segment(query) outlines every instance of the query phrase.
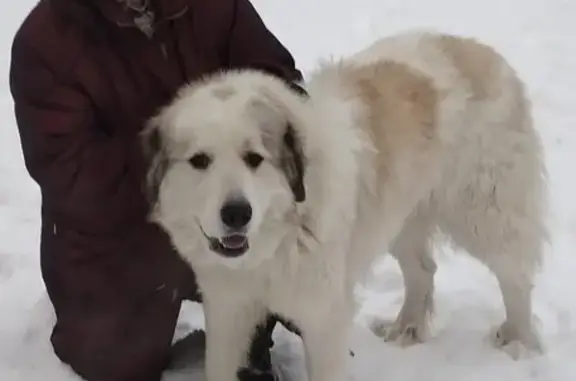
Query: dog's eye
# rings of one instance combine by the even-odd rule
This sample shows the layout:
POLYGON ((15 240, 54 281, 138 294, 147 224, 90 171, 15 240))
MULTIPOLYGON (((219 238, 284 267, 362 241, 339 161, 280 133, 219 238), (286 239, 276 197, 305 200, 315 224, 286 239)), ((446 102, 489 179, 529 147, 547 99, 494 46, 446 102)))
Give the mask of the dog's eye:
POLYGON ((211 160, 210 156, 205 153, 198 153, 194 155, 189 159, 189 162, 194 168, 199 170, 203 170, 207 169, 209 165, 210 165, 212 160, 211 160))
POLYGON ((249 152, 245 154, 243 159, 248 166, 254 169, 258 168, 264 159, 263 156, 257 153, 253 152, 249 152))

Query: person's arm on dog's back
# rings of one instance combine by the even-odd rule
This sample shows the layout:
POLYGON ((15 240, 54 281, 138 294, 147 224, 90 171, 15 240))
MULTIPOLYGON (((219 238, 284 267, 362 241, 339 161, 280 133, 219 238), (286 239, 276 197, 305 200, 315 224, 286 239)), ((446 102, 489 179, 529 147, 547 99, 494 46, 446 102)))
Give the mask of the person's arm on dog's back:
MULTIPOLYGON (((30 174, 41 188, 43 203, 52 211, 55 222, 85 233, 117 232, 131 220, 144 220, 143 216, 132 216, 126 212, 133 209, 127 204, 134 203, 135 186, 125 172, 135 139, 107 133, 98 127, 92 103, 82 92, 74 87, 74 78, 58 79, 58 67, 50 66, 50 57, 44 57, 24 40, 23 36, 18 36, 13 43, 10 84, 15 104, 15 113, 26 166, 30 174)), ((144 209, 135 205, 133 210, 138 211, 144 209)))
POLYGON ((229 28, 227 50, 228 65, 232 68, 250 67, 265 70, 288 81, 297 82, 302 81, 302 74, 296 67, 294 58, 286 48, 272 33, 267 27, 249 0, 234 0, 234 7, 229 28))

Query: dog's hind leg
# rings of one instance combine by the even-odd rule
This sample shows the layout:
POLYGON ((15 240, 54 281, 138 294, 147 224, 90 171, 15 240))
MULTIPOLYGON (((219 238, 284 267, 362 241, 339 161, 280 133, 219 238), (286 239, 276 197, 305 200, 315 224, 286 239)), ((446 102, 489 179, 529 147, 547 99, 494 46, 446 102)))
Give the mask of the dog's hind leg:
POLYGON ((499 284, 506 313, 506 320, 496 331, 493 338, 497 346, 502 348, 514 358, 522 356, 524 351, 539 352, 543 349, 533 323, 531 298, 535 276, 543 257, 543 248, 547 238, 542 200, 543 184, 537 175, 525 176, 529 171, 525 169, 520 177, 517 172, 522 170, 522 163, 516 163, 508 173, 494 180, 486 176, 464 190, 457 200, 453 200, 450 206, 450 213, 442 222, 442 229, 452 236, 454 243, 485 264, 495 275, 499 284))
POLYGON ((470 231, 466 234, 452 230, 454 242, 465 249, 473 256, 485 263, 496 277, 499 284, 506 313, 506 319, 502 325, 496 329, 492 339, 497 347, 501 347, 515 359, 523 355, 519 352, 525 350, 540 352, 542 348, 532 320, 532 304, 531 297, 536 269, 541 259, 543 247, 544 237, 539 228, 522 218, 493 211, 488 211, 485 216, 480 216, 476 219, 468 219, 468 224, 459 224, 458 231, 467 225, 470 231), (534 228, 526 228, 532 224, 534 228))
POLYGON ((434 275, 436 271, 436 265, 432 256, 431 240, 431 234, 434 227, 429 212, 416 211, 408 220, 400 233, 392 244, 390 252, 397 260, 403 273, 405 288, 405 298, 402 308, 394 322, 378 320, 373 321, 371 328, 375 334, 382 337, 387 341, 394 341, 404 346, 426 341, 429 329, 429 320, 433 310, 434 275))
POLYGON ((518 257, 523 255, 540 256, 540 251, 536 242, 532 248, 525 247, 516 243, 509 247, 503 258, 489 258, 487 265, 495 275, 499 283, 506 312, 506 321, 494 331, 492 339, 495 345, 503 349, 516 359, 523 355, 521 346, 530 351, 542 352, 543 348, 533 323, 531 298, 533 286, 534 272, 533 263, 520 263, 505 257, 518 257))

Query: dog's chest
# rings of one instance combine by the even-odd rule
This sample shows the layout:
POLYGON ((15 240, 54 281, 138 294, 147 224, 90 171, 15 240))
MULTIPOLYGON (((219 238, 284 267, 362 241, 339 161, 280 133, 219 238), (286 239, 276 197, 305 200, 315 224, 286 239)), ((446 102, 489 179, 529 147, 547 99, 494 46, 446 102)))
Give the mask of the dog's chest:
POLYGON ((343 288, 341 282, 343 278, 334 272, 325 272, 321 266, 311 264, 290 269, 282 266, 271 273, 264 297, 268 309, 298 324, 299 321, 308 320, 321 316, 329 309, 334 301, 342 296, 343 288))
POLYGON ((313 315, 317 314, 321 317, 322 302, 325 298, 319 293, 313 290, 293 289, 281 289, 276 287, 271 289, 267 299, 268 309, 273 312, 293 322, 297 325, 301 321, 306 321, 311 319, 316 320, 313 315))

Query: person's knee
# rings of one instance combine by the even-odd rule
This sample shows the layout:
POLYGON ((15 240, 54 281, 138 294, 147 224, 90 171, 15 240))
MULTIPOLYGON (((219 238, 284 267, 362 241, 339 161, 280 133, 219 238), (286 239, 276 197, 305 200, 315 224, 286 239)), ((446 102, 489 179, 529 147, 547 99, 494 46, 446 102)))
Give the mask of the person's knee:
POLYGON ((66 324, 57 324, 53 332, 51 340, 55 353, 61 361, 67 364, 78 374, 88 381, 160 381, 162 373, 168 364, 173 332, 172 326, 176 322, 166 321, 147 321, 146 316, 142 316, 131 323, 124 317, 120 319, 112 318, 86 319, 66 324))
POLYGON ((162 372, 167 362, 168 351, 160 351, 156 348, 136 348, 136 342, 131 349, 129 344, 121 342, 121 338, 113 339, 101 336, 89 335, 75 335, 71 338, 63 332, 55 331, 52 336, 52 342, 54 350, 59 359, 70 366, 77 374, 90 381, 160 381, 162 372))

